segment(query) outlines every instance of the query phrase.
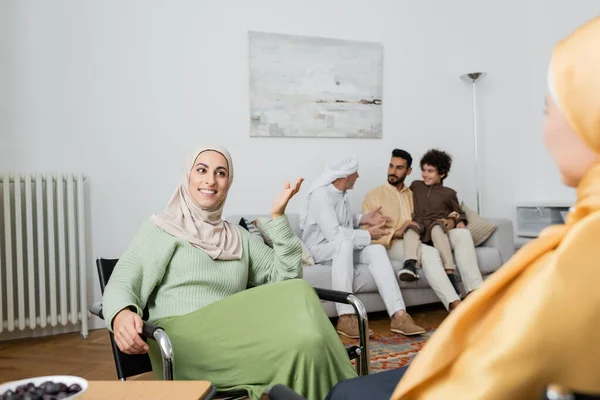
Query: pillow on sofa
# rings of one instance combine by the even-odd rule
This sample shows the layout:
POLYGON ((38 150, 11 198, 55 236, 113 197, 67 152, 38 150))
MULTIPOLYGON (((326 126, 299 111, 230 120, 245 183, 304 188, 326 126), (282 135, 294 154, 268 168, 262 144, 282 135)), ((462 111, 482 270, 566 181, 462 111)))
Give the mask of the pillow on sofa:
POLYGON ((487 240, 492 234, 496 230, 496 226, 492 224, 480 216, 473 210, 466 206, 464 202, 461 202, 461 207, 465 213, 468 222, 467 227, 471 233, 473 240, 475 246, 478 246, 487 240))
POLYGON ((263 235, 256 225, 256 221, 249 221, 249 220, 245 218, 241 218, 239 222, 240 227, 241 226, 251 233, 257 236, 263 240, 265 240, 264 236, 263 235))
MULTIPOLYGON (((256 221, 256 225, 258 229, 261 233, 263 237, 265 242, 268 246, 273 247, 273 242, 268 236, 263 227, 266 223, 271 220, 267 218, 262 218, 258 217, 256 221)), ((312 255, 303 242, 301 241, 303 251, 302 256, 302 265, 307 266, 314 265, 314 259, 312 255)))

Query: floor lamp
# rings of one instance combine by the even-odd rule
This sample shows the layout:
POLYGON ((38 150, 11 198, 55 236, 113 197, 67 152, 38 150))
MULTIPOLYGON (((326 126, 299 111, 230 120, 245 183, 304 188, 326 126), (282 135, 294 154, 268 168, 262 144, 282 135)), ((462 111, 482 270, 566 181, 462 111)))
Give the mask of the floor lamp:
POLYGON ((460 79, 467 83, 472 84, 473 110, 473 128, 474 148, 475 162, 476 184, 476 197, 477 213, 481 216, 480 195, 479 163, 478 129, 477 118, 476 86, 477 83, 484 79, 487 74, 486 72, 472 72, 460 75, 460 79))

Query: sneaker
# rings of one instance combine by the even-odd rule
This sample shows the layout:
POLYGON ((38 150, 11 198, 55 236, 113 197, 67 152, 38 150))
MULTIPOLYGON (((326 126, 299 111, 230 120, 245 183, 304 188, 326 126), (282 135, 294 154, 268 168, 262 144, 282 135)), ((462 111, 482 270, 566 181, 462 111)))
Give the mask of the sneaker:
MULTIPOLYGON (((359 327, 358 318, 353 314, 347 314, 339 316, 336 329, 338 333, 349 338, 355 339, 359 339, 359 327)), ((370 328, 368 331, 368 336, 371 337, 374 333, 370 328)))
POLYGON ((458 279, 455 273, 453 272, 448 272, 447 270, 447 276, 456 292, 460 299, 461 297, 462 299, 462 295, 458 286, 458 279))
POLYGON ((402 281, 409 282, 415 281, 419 279, 419 275, 417 273, 417 264, 416 260, 409 259, 404 262, 403 268, 398 272, 398 279, 402 281))
POLYGON ((396 318, 391 318, 390 330, 393 332, 402 334, 406 336, 416 335, 425 333, 427 331, 425 329, 417 325, 409 314, 404 310, 398 312, 401 314, 396 318))

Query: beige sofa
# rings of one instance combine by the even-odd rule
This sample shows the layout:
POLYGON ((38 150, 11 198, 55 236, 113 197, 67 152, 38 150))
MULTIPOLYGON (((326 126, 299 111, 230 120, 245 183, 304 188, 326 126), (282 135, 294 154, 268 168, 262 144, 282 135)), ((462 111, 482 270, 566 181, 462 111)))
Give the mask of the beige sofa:
MULTIPOLYGON (((476 252, 480 268, 484 279, 490 275, 506 262, 513 254, 515 250, 512 221, 508 219, 488 219, 488 221, 496 225, 497 229, 485 242, 476 248, 476 252)), ((367 266, 359 263, 355 268, 354 292, 363 303, 368 312, 385 311, 385 306, 378 292, 373 278, 367 266)), ((419 305, 439 302, 439 300, 421 273, 421 278, 414 282, 400 282, 400 286, 404 300, 407 306, 419 305)), ((330 266, 318 264, 304 267, 304 277, 312 286, 322 288, 331 289, 331 279, 330 266)), ((226 219, 237 225, 242 217, 251 221, 259 217, 269 218, 268 215, 231 215, 226 219)), ((288 214, 288 218, 295 233, 301 238, 301 231, 299 221, 299 214, 288 214)), ((337 316, 334 303, 328 302, 323 302, 324 309, 329 317, 337 316)), ((392 264, 396 272, 400 270, 403 262, 393 260, 392 264)), ((459 286, 463 289, 460 281, 459 286)))

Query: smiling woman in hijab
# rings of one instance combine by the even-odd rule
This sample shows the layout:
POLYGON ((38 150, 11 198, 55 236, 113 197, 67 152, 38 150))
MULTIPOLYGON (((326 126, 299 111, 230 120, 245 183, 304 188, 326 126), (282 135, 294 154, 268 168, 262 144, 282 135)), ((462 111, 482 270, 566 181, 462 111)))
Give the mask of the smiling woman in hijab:
POLYGON ((334 384, 355 375, 344 348, 313 290, 302 278, 301 256, 302 250, 300 240, 293 232, 285 213, 286 204, 300 189, 302 178, 292 186, 288 183, 275 201, 271 212, 272 220, 264 226, 273 241, 273 249, 255 236, 221 219, 222 212, 234 175, 232 159, 226 149, 216 146, 208 146, 195 151, 186 166, 181 182, 164 211, 145 221, 116 265, 102 298, 107 327, 114 332, 116 342, 121 351, 130 354, 149 353, 155 373, 160 376, 162 369, 159 349, 153 343, 147 344, 140 339, 142 310, 148 306, 149 320, 161 326, 169 334, 174 350, 174 378, 186 380, 209 380, 220 390, 247 388, 252 399, 257 399, 267 386, 281 382, 310 399, 322 399, 334 384))

